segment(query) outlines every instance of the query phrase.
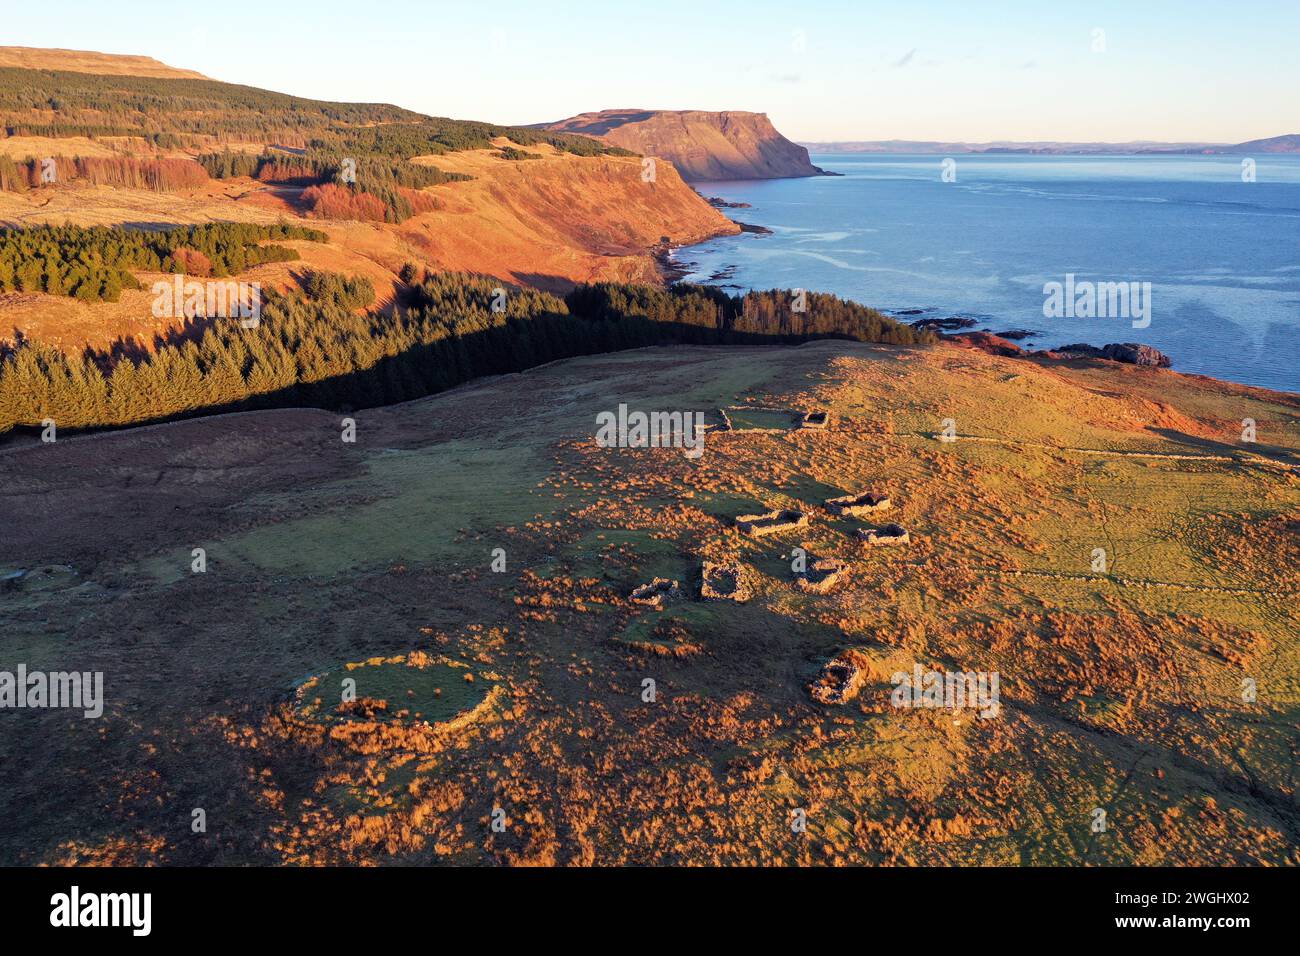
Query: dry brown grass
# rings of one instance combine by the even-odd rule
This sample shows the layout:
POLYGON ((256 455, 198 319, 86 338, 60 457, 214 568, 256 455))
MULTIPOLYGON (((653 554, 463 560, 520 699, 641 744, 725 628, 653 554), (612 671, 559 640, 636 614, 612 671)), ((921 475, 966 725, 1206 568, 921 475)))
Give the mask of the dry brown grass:
MULTIPOLYGON (((76 184, 20 194, 0 192, 0 222, 23 226, 44 223, 90 225, 167 225, 224 221, 271 223, 284 219, 327 231, 328 244, 295 243, 302 261, 261 266, 238 278, 286 287, 308 268, 368 277, 378 292, 380 308, 392 304, 399 270, 409 261, 437 271, 475 272, 559 292, 582 281, 660 282, 658 267, 648 250, 664 237, 683 244, 739 230, 685 185, 668 164, 660 164, 657 183, 641 183, 639 159, 623 157, 583 158, 537 146, 541 160, 514 162, 500 160, 495 150, 466 151, 426 160, 445 169, 471 173, 476 179, 437 186, 422 192, 436 208, 398 224, 303 220, 296 190, 248 180, 212 181, 199 188, 160 193, 76 184)), ((75 350, 129 339, 151 349, 155 338, 177 330, 151 317, 146 293, 125 293, 119 303, 85 304, 63 297, 25 295, 6 298, 0 340, 12 340, 15 330, 28 338, 75 350)))
POLYGON ((206 78, 200 73, 168 66, 150 57, 136 55, 108 54, 90 51, 12 46, 0 46, 0 67, 78 72, 106 75, 172 78, 206 78))

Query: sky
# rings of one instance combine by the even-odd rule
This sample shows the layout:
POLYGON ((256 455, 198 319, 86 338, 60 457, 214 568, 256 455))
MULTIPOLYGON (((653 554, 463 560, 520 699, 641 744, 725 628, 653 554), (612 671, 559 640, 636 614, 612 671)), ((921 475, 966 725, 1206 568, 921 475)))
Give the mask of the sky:
POLYGON ((969 2, 842 0, 692 0, 456 0, 321 0, 299 5, 225 0, 210 9, 158 0, 60 0, 59 4, 7 3, 0 45, 56 47, 145 55, 219 79, 321 99, 389 102, 427 114, 508 124, 544 122, 606 107, 765 111, 783 134, 800 141, 908 139, 975 142, 1003 140, 1236 142, 1300 131, 1300 1, 1239 3, 1153 0, 1081 3, 1063 0, 969 2))

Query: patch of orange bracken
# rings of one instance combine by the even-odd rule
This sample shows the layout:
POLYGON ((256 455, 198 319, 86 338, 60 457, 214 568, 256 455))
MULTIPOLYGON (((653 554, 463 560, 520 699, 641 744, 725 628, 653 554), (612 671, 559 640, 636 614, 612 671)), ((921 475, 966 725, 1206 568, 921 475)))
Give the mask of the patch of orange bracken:
MULTIPOLYGON (((514 162, 501 159, 497 149, 460 152, 417 160, 476 178, 407 192, 418 214, 399 225, 367 220, 383 219, 373 208, 351 207, 329 186, 307 195, 304 190, 244 178, 209 182, 194 188, 163 192, 74 184, 20 193, 0 192, 0 220, 21 224, 117 225, 125 222, 171 224, 234 221, 268 223, 289 219, 328 232, 328 244, 290 243, 301 253, 301 262, 266 265, 239 275, 239 280, 285 283, 304 268, 317 268, 370 278, 384 307, 393 301, 399 271, 408 261, 432 270, 478 273, 559 292, 581 281, 658 282, 662 281, 652 250, 664 241, 684 245, 740 230, 684 183, 668 163, 659 163, 654 183, 643 182, 638 157, 580 157, 541 146, 529 149, 542 159, 514 162), (331 217, 352 214, 351 221, 331 217)), ((0 336, 11 338, 15 329, 33 341, 48 342, 67 349, 103 348, 122 339, 152 349, 154 337, 176 331, 167 319, 153 319, 145 293, 125 293, 120 303, 85 304, 66 297, 13 298, 5 302, 5 321, 0 336)))
POLYGON ((96 867, 141 866, 155 865, 161 862, 167 845, 165 838, 147 834, 129 836, 112 836, 96 844, 72 842, 61 844, 52 856, 48 865, 61 867, 78 866, 96 867))

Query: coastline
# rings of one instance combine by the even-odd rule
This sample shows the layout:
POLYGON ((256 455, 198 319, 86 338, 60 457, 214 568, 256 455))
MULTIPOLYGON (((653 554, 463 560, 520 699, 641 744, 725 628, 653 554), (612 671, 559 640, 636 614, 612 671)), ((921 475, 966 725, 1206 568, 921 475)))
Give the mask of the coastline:
MULTIPOLYGON (((1210 374, 1181 370, 1175 366, 1175 359, 1145 342, 1109 342, 1099 345, 1083 342, 1049 348, 1022 347, 1016 342, 1045 335, 1041 330, 1015 328, 997 332, 989 328, 975 328, 981 324, 995 326, 994 317, 984 313, 962 312, 956 313, 931 307, 878 310, 898 321, 925 315, 906 323, 913 327, 930 328, 940 335, 940 344, 977 350, 1012 358, 1066 363, 1095 362, 1117 367, 1129 367, 1163 371, 1251 393, 1266 393, 1283 403, 1300 402, 1300 388, 1294 391, 1249 383, 1210 374), (925 313, 950 312, 944 318, 935 318, 925 313)), ((679 260, 677 253, 722 238, 737 238, 745 234, 772 235, 775 231, 765 226, 730 220, 740 227, 740 232, 726 232, 691 242, 657 244, 651 251, 665 287, 682 284, 699 263, 679 260)), ((745 295, 748 290, 735 282, 725 283, 717 280, 733 278, 739 264, 733 263, 714 271, 710 277, 693 280, 692 284, 709 285, 734 295, 745 295)), ((753 208, 751 203, 736 203, 705 197, 716 208, 753 208)), ((877 307, 846 296, 841 297, 872 309, 877 307)))
MULTIPOLYGON (((798 177, 783 180, 713 182, 701 188, 712 206, 743 211, 748 224, 761 224, 774 239, 769 246, 707 241, 672 250, 664 259, 667 281, 712 285, 734 295, 751 289, 802 288, 834 294, 914 325, 926 320, 938 332, 975 332, 1026 352, 1114 353, 1122 346, 1148 346, 1154 364, 1169 363, 1181 372, 1291 394, 1300 393, 1297 371, 1288 358, 1300 344, 1300 328, 1285 303, 1296 285, 1276 239, 1293 218, 1286 192, 1222 195, 1229 186, 1210 156, 1194 167, 1170 158, 1146 160, 1181 165, 1127 169, 1121 175, 1106 168, 1061 173, 1060 157, 1025 157, 1030 167, 1000 165, 998 157, 971 157, 980 167, 963 166, 958 185, 942 185, 931 156, 813 156, 815 163, 839 162, 849 176, 834 182, 798 177), (1155 324, 1111 316, 1043 317, 1042 283, 1062 278, 1054 271, 1063 260, 1062 273, 1077 271, 1097 281, 1144 281, 1156 290, 1155 324), (1206 239, 1228 214, 1219 200, 1232 200, 1257 218, 1270 255, 1259 258, 1224 254, 1202 275, 1206 239), (1014 230, 982 240, 987 221, 1014 222, 1014 230), (1112 235, 1117 214, 1128 224, 1117 243, 1112 235), (1075 224, 1068 235, 1055 227, 1067 216, 1075 224), (1178 239, 1172 243, 1139 238, 1147 233, 1178 239)), ((1294 189, 1300 178, 1295 159, 1278 170, 1278 189, 1294 189)), ((1238 216, 1222 226, 1237 228, 1238 216)))

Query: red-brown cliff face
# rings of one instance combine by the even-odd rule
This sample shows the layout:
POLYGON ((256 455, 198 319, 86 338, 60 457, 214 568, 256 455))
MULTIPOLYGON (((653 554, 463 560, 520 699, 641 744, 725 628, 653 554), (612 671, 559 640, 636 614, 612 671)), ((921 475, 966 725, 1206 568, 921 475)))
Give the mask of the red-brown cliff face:
POLYGON ((766 114, 738 111, 710 112, 617 109, 586 113, 548 125, 549 130, 585 134, 644 155, 663 158, 673 163, 684 178, 692 181, 781 178, 819 175, 823 171, 811 164, 807 150, 784 137, 775 129, 766 114))

